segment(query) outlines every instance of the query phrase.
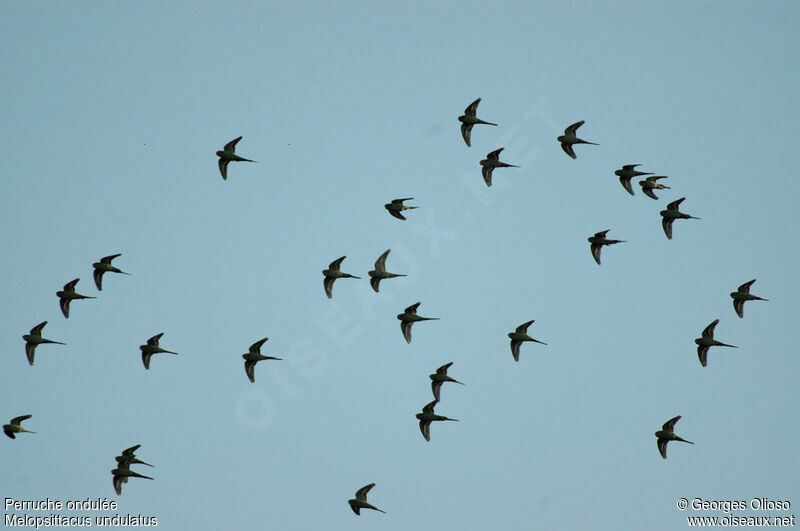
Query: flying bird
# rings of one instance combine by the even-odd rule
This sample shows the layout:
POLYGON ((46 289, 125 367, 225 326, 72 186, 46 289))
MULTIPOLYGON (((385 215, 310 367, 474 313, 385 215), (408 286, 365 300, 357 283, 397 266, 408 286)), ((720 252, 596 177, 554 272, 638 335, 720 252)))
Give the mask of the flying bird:
POLYGON ((668 204, 666 210, 659 211, 662 218, 662 227, 668 239, 672 239, 672 223, 677 219, 701 219, 679 211, 679 205, 687 198, 683 197, 668 204))
POLYGON ((576 130, 586 122, 582 120, 571 125, 566 128, 563 135, 559 136, 557 140, 561 143, 562 150, 573 159, 577 159, 573 149, 573 145, 578 144, 585 144, 598 145, 598 144, 580 139, 576 135, 576 130))
POLYGON ((50 340, 42 337, 42 330, 47 325, 47 321, 44 321, 31 329, 29 334, 26 334, 21 337, 26 341, 25 350, 28 361, 31 366, 34 364, 35 349, 40 344, 58 344, 65 345, 65 343, 57 341, 50 340))
POLYGON ((130 274, 119 269, 111 264, 112 260, 122 255, 119 253, 117 254, 111 255, 101 258, 99 262, 93 263, 94 272, 93 273, 94 280, 98 290, 102 291, 102 280, 103 276, 106 272, 110 272, 128 275, 130 274))
POLYGON ((467 146, 470 147, 471 145, 470 141, 472 128, 474 124, 483 124, 496 126, 497 124, 484 121, 476 117, 477 108, 482 98, 478 98, 467 107, 464 112, 464 115, 458 117, 458 120, 462 123, 461 130, 462 135, 467 146))
POLYGON ((154 466, 141 460, 135 457, 135 452, 142 445, 138 444, 134 446, 126 449, 120 455, 115 457, 116 461, 119 463, 124 463, 129 466, 132 464, 141 464, 152 467, 154 466))
POLYGON ((227 143, 221 151, 217 151, 216 154, 219 158, 218 165, 223 180, 227 180, 227 168, 230 161, 235 161, 258 162, 253 160, 248 159, 238 156, 235 152, 235 145, 244 137, 240 136, 227 143))
POLYGON ((661 430, 655 432, 655 436, 657 437, 657 445, 660 453, 663 459, 667 459, 667 445, 669 441, 679 441, 694 444, 693 442, 684 439, 676 435, 673 430, 676 423, 680 420, 681 416, 680 415, 671 419, 664 423, 661 430))
POLYGON ((384 511, 376 507, 367 501, 367 494, 375 485, 375 483, 371 483, 359 489, 356 493, 354 499, 348 500, 349 505, 356 515, 360 515, 360 509, 370 509, 384 513, 384 511))
POLYGON ((536 321, 531 320, 518 326, 514 332, 508 333, 508 337, 511 339, 510 343, 511 351, 515 361, 518 362, 519 358, 520 347, 522 343, 527 341, 539 343, 547 346, 547 344, 531 337, 527 334, 527 330, 530 325, 536 321))
POLYGON ((419 425, 422 434, 426 441, 430 441, 430 426, 432 421, 458 421, 458 419, 452 419, 444 416, 438 415, 434 413, 434 408, 438 401, 437 399, 424 406, 421 413, 416 414, 416 418, 420 420, 419 425))
POLYGON ((81 295, 75 291, 75 285, 79 282, 79 278, 77 278, 64 285, 63 290, 56 293, 60 300, 60 307, 65 318, 69 318, 70 302, 76 299, 93 299, 97 297, 81 295))
POLYGON ((595 233, 594 236, 589 237, 588 240, 591 245, 590 247, 592 255, 599 266, 601 263, 601 251, 603 246, 626 242, 623 240, 616 240, 606 239, 605 235, 611 230, 607 230, 595 233))
POLYGON ((21 427, 21 422, 32 417, 31 413, 26 415, 19 416, 10 420, 8 424, 3 425, 3 430, 6 435, 10 438, 15 439, 15 434, 23 432, 32 433, 36 433, 21 427))
POLYGON ((647 175, 653 175, 653 173, 643 172, 634 169, 641 164, 629 164, 627 165, 623 165, 621 169, 619 169, 614 172, 619 178, 620 182, 625 190, 632 195, 635 195, 631 184, 631 180, 633 177, 647 175))
POLYGON ((436 402, 440 401, 440 390, 444 382, 452 382, 464 385, 464 384, 448 376, 447 371, 449 367, 453 365, 454 362, 450 362, 438 368, 434 374, 430 374, 429 377, 431 381, 432 392, 436 402))
POLYGON ((121 496, 122 488, 122 484, 126 482, 128 478, 132 477, 152 480, 152 477, 146 476, 130 470, 129 465, 127 464, 120 463, 117 468, 111 470, 113 477, 112 481, 116 494, 121 496))
POLYGON ((639 181, 639 184, 642 188, 643 193, 654 200, 658 199, 653 190, 657 189, 660 190, 667 189, 671 188, 667 186, 656 182, 661 179, 667 178, 667 176, 652 176, 648 177, 644 180, 639 181))
POLYGON ((417 309, 421 302, 418 302, 406 308, 403 313, 397 315, 397 319, 401 320, 401 331, 408 344, 411 342, 411 328, 414 322, 430 320, 437 320, 440 318, 434 318, 424 317, 417 315, 417 309))
POLYGON ((361 278, 347 273, 341 272, 340 267, 342 262, 347 256, 343 256, 330 263, 329 268, 322 271, 325 278, 323 283, 326 295, 330 300, 332 297, 333 284, 337 278, 352 278, 359 279, 361 278))
POLYGON ((377 293, 379 292, 379 285, 382 279, 386 279, 400 277, 404 277, 407 275, 401 274, 397 274, 386 271, 385 265, 386 259, 391 249, 387 249, 375 262, 375 269, 368 272, 370 279, 370 284, 373 290, 377 293))
POLYGON ((261 346, 269 339, 265 337, 250 346, 248 353, 242 354, 242 357, 245 361, 244 366, 246 374, 250 381, 254 383, 254 370, 257 363, 263 360, 281 360, 281 358, 270 356, 265 356, 260 353, 261 346))
POLYGON ((409 201, 415 198, 401 198, 399 199, 393 199, 391 202, 384 205, 387 210, 389 214, 401 220, 406 220, 406 217, 400 212, 407 210, 419 208, 418 206, 407 206, 402 203, 405 201, 409 201))
POLYGON ((768 299, 763 298, 750 294, 750 288, 753 283, 756 282, 756 278, 739 286, 736 292, 731 292, 730 295, 733 300, 733 306, 737 314, 741 318, 743 318, 743 307, 745 302, 751 300, 755 300, 768 301, 768 299))
POLYGON ((160 353, 168 353, 177 355, 179 353, 163 349, 159 345, 159 340, 165 334, 162 332, 150 338, 145 345, 139 347, 142 352, 142 361, 145 369, 149 369, 150 359, 153 354, 160 353))
POLYGON ((702 333, 700 338, 696 338, 695 342, 698 346, 697 351, 700 362, 703 367, 707 367, 707 359, 708 351, 711 346, 722 346, 736 348, 736 346, 723 343, 714 339, 714 330, 720 319, 716 319, 705 328, 702 333))
POLYGON ((479 164, 482 166, 482 175, 488 187, 492 186, 492 173, 495 168, 506 167, 520 167, 518 166, 499 161, 499 155, 505 148, 500 148, 487 154, 486 159, 481 160, 479 164))

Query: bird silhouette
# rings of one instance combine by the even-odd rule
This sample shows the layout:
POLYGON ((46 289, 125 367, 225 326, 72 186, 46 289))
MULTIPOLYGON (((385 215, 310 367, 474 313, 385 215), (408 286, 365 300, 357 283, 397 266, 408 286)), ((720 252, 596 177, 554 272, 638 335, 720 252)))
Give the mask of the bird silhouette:
POLYGON ((280 358, 262 355, 260 352, 261 346, 269 339, 265 337, 250 346, 248 353, 242 354, 242 357, 245 361, 244 366, 246 374, 250 381, 254 383, 254 370, 257 363, 263 360, 282 360, 280 358))
POLYGON ((119 269, 111 264, 112 260, 122 255, 119 253, 117 254, 111 255, 101 258, 99 262, 92 263, 94 269, 93 273, 94 281, 99 291, 102 291, 102 280, 103 276, 106 272, 110 272, 128 275, 130 274, 119 269))
POLYGON ((342 262, 347 256, 343 256, 330 263, 329 268, 322 271, 325 278, 323 283, 326 295, 330 300, 332 297, 333 284, 337 278, 351 278, 360 279, 360 277, 341 272, 340 268, 342 262))
POLYGON ((673 430, 676 423, 680 420, 681 416, 679 415, 669 420, 663 424, 662 429, 655 432, 655 436, 657 437, 657 445, 660 453, 663 459, 667 459, 667 445, 669 441, 679 441, 694 444, 693 442, 684 439, 676 435, 673 430))
POLYGON ((458 119, 461 123, 461 131, 464 141, 469 148, 471 145, 470 141, 472 128, 475 124, 483 124, 496 126, 497 124, 484 121, 476 117, 477 108, 482 98, 478 98, 467 107, 464 112, 464 115, 458 117, 458 119))
POLYGON ((601 263, 601 251, 603 246, 611 245, 624 242, 624 240, 616 240, 606 239, 605 235, 611 230, 607 230, 595 233, 594 236, 589 237, 588 240, 591 243, 590 248, 592 255, 599 266, 601 263))
POLYGON ((409 201, 415 198, 401 198, 399 199, 393 199, 391 202, 384 205, 389 214, 398 219, 402 220, 406 220, 406 217, 402 215, 402 211, 419 208, 418 206, 407 206, 402 203, 405 201, 409 201))
POLYGON ((432 421, 458 421, 458 419, 453 419, 440 415, 434 414, 434 408, 438 401, 439 400, 434 400, 423 407, 422 412, 416 414, 416 418, 419 419, 419 426, 422 434, 426 441, 430 441, 430 426, 432 421))
POLYGON ((56 293, 60 300, 60 308, 65 318, 69 318, 70 302, 77 299, 93 299, 97 297, 81 295, 75 291, 75 285, 79 282, 79 278, 77 278, 64 285, 63 290, 56 293))
POLYGON ((687 198, 683 197, 668 204, 666 210, 659 211, 662 218, 662 227, 668 239, 672 239, 672 224, 677 219, 701 219, 679 211, 679 205, 687 198))
POLYGON ((711 346, 722 346, 734 348, 738 348, 736 346, 723 343, 714 339, 714 330, 720 319, 716 319, 708 325, 703 331, 700 338, 696 338, 695 342, 698 346, 697 351, 700 362, 703 367, 707 367, 707 359, 708 351, 711 346))
POLYGON ((660 190, 667 189, 671 188, 667 186, 656 182, 661 179, 667 178, 667 176, 652 176, 648 177, 644 180, 639 181, 639 185, 641 186, 643 193, 654 200, 658 200, 658 198, 655 194, 653 190, 657 189, 660 190))
POLYGON ((557 140, 561 143, 562 150, 573 159, 577 159, 572 146, 576 144, 583 144, 598 145, 598 144, 580 139, 576 135, 576 130, 586 122, 582 120, 571 125, 566 128, 563 135, 559 136, 557 140))
POLYGON ((452 382, 464 385, 464 384, 448 376, 447 371, 449 367, 453 365, 454 362, 450 362, 438 368, 434 374, 430 374, 429 377, 431 381, 432 392, 436 402, 440 401, 440 392, 443 382, 452 382))
POLYGON ((647 175, 654 175, 651 173, 634 170, 641 164, 628 164, 619 169, 614 172, 619 178, 620 182, 625 190, 632 195, 635 195, 631 184, 631 180, 633 177, 647 175))
POLYGON ((58 344, 65 345, 65 343, 42 338, 42 330, 47 325, 47 321, 43 321, 31 329, 29 334, 26 334, 21 337, 26 341, 25 350, 26 356, 31 367, 34 363, 35 350, 38 345, 43 344, 58 344))
POLYGON ((513 357, 517 363, 519 360, 520 347, 522 343, 527 341, 539 343, 544 345, 548 344, 533 338, 527 334, 527 330, 530 325, 535 322, 533 319, 518 326, 514 332, 507 333, 510 340, 510 346, 513 357))
POLYGON ((756 282, 756 278, 750 281, 745 283, 738 287, 737 291, 729 293, 733 300, 733 306, 739 318, 743 318, 743 307, 745 302, 751 300, 755 300, 768 301, 768 299, 763 298, 750 294, 750 288, 752 284, 756 282))
POLYGON ((375 269, 368 272, 370 279, 370 284, 373 290, 377 293, 379 292, 379 287, 381 280, 399 277, 404 277, 407 275, 388 272, 385 267, 386 259, 391 249, 387 249, 384 253, 379 256, 375 263, 375 269))
POLYGON ((227 168, 230 161, 258 162, 253 160, 241 157, 235 153, 236 144, 244 137, 240 136, 227 143, 221 151, 217 151, 216 154, 219 158, 218 165, 223 180, 227 180, 227 168))
POLYGON ((3 430, 6 435, 12 439, 16 439, 15 434, 24 432, 29 433, 36 433, 22 427, 21 424, 23 421, 28 419, 32 417, 31 413, 26 415, 19 416, 10 420, 8 424, 3 425, 3 430))
POLYGON ((481 160, 479 164, 482 166, 482 175, 488 187, 492 186, 492 173, 495 168, 506 167, 518 167, 518 166, 499 161, 499 155, 505 148, 500 148, 487 154, 486 159, 481 160))
POLYGON ((163 349, 159 345, 159 340, 165 334, 162 332, 150 338, 145 345, 139 347, 142 353, 142 361, 145 369, 149 369, 150 359, 153 354, 160 353, 168 353, 176 355, 179 353, 163 349))
POLYGON ((370 509, 384 513, 386 512, 378 508, 367 501, 367 494, 375 485, 375 483, 371 483, 359 489, 356 493, 354 499, 347 500, 351 508, 356 515, 360 515, 360 509, 370 509))
POLYGON ((434 318, 424 317, 417 315, 417 309, 421 302, 418 302, 406 308, 403 313, 397 315, 397 319, 401 320, 401 331, 408 344, 411 342, 411 328, 414 323, 419 321, 434 320, 439 320, 439 318, 434 318))

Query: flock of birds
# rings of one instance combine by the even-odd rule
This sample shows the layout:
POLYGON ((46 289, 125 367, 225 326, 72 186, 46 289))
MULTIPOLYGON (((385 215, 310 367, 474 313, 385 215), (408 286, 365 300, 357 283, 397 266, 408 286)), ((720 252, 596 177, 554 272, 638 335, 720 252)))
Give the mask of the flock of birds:
MULTIPOLYGON (((459 420, 436 414, 434 409, 441 400, 441 386, 448 381, 464 385, 447 374, 454 362, 449 362, 430 375, 433 400, 426 404, 416 416, 423 438, 430 442, 430 427, 433 422, 459 420)), ((644 194, 653 199, 659 200, 653 191, 671 189, 658 181, 667 177, 637 170, 638 164, 628 164, 615 171, 624 189, 634 196, 631 178, 645 176, 639 183, 644 194)), ((123 484, 130 478, 154 479, 130 469, 134 463, 153 467, 134 456, 140 445, 134 445, 115 457, 117 464, 112 473, 115 492, 120 496, 123 484)), ((473 126, 479 124, 497 126, 477 117, 480 97, 468 106, 458 119, 461 123, 461 132, 466 145, 470 147, 473 126)), ((736 347, 714 339, 714 331, 720 319, 716 319, 703 330, 701 337, 696 339, 698 357, 702 366, 706 368, 709 348, 713 346, 736 347)), ((259 361, 282 359, 261 354, 261 348, 269 338, 265 337, 252 344, 247 353, 243 354, 245 373, 250 382, 255 382, 255 367, 259 361)), ((24 335, 26 357, 30 365, 34 364, 36 346, 43 344, 66 344, 45 338, 41 335, 48 321, 43 321, 32 328, 29 334, 24 335)), ((216 152, 220 174, 226 181, 229 162, 257 162, 236 154, 236 146, 243 136, 239 136, 226 144, 222 150, 216 152)), ((577 145, 599 145, 577 137, 577 130, 586 122, 580 121, 567 127, 562 135, 556 138, 564 152, 573 159, 577 158, 573 147, 577 145)), ((403 337, 410 344, 413 323, 437 319, 437 317, 424 317, 416 313, 421 302, 416 302, 397 315, 403 337)), ((332 299, 334 282, 342 278, 362 278, 340 270, 346 255, 334 260, 323 272, 323 285, 326 296, 332 299)), ((685 197, 683 197, 670 203, 661 212, 663 230, 668 239, 672 239, 672 225, 676 219, 700 219, 678 210, 685 197)), ((65 318, 69 318, 71 301, 97 298, 78 293, 76 289, 79 277, 65 284, 57 293, 61 310, 65 318)), ((694 444, 674 434, 674 426, 682 416, 678 415, 664 423, 661 430, 655 432, 659 453, 666 460, 668 441, 678 441, 694 444)), ((535 320, 529 320, 508 334, 513 360, 518 363, 521 345, 525 342, 545 343, 528 335, 527 330, 535 320)), ((106 273, 129 274, 113 265, 112 261, 122 255, 118 253, 104 257, 92 264, 94 281, 98 291, 102 291, 102 280, 106 273)), ((375 262, 375 269, 368 272, 372 289, 378 294, 381 280, 407 276, 387 271, 385 262, 391 250, 387 249, 375 262)), ((502 147, 487 154, 486 158, 479 162, 486 185, 491 187, 494 168, 518 167, 499 160, 502 147)), ((750 293, 754 278, 730 294, 736 314, 742 319, 744 302, 754 300, 768 300, 750 293)), ((151 355, 159 353, 178 354, 159 346, 163 332, 153 336, 140 346, 143 366, 149 370, 151 355)), ((602 247, 625 242, 606 238, 609 229, 596 233, 588 238, 592 257, 600 266, 602 247)), ((370 483, 357 491, 353 499, 348 500, 351 509, 359 516, 361 508, 384 512, 367 501, 367 494, 376 484, 370 483)), ((385 207, 389 214, 400 220, 407 220, 402 213, 419 207, 403 204, 414 198, 399 198, 387 203, 385 207)), ((32 418, 31 413, 13 418, 2 427, 5 434, 13 440, 17 433, 34 433, 21 426, 22 421, 32 418)))

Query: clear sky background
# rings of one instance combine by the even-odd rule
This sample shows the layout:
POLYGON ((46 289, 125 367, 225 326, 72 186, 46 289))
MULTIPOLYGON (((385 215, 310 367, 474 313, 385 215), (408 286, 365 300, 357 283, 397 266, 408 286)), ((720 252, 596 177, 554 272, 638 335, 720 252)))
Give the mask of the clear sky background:
POLYGON ((800 306, 799 252, 798 2, 632 2, 399 2, 304 2, 4 2, 0 8, 3 170, 0 221, 2 295, 0 421, 31 412, 30 434, 0 440, 0 496, 18 499, 116 499, 119 514, 154 515, 164 529, 684 529, 687 515, 725 516, 721 511, 678 511, 679 497, 713 500, 788 499, 791 511, 734 512, 782 517, 800 512, 799 348, 793 331, 800 306), (451 360, 450 375, 467 385, 445 384, 436 412, 461 421, 435 424, 426 443, 413 416, 432 399, 428 374, 451 360), (669 177, 658 201, 625 193, 613 171, 628 162, 669 177), (132 479, 116 497, 109 472, 119 451, 136 443, 154 481, 132 479), (700 367, 693 339, 717 317, 716 337, 738 349, 711 348, 708 368, 700 367), (666 462, 658 454, 654 432, 674 415, 684 415, 675 432, 696 444, 670 443, 666 462), (479 116, 499 126, 475 126, 470 149, 462 141, 457 117, 479 96, 479 116), (568 159, 555 140, 568 124, 581 120, 580 136, 600 146, 576 146, 577 160, 568 159), (44 336, 68 344, 40 346, 30 368, 20 336, 45 319, 44 336), (414 325, 411 345, 404 341, 395 315, 420 300, 420 314, 442 319, 414 325), (681 210, 703 219, 675 222, 672 242, 662 232, 659 211, 685 195, 681 210), (387 268, 408 277, 385 281, 376 295, 366 279, 377 257, 391 247, 387 268), (241 354, 266 335, 263 353, 284 359, 258 363, 254 385, 245 376, 241 354), (512 359, 507 333, 532 318, 531 335, 549 345, 523 344, 519 364, 512 359), (343 270, 364 278, 337 280, 332 301, 324 295, 321 270, 344 254, 343 270), (99 298, 73 302, 68 321, 61 316, 55 291, 79 276, 78 292, 99 298), (259 163, 232 163, 223 182, 214 152, 241 134, 236 152, 259 163), (771 301, 746 303, 744 320, 736 317, 728 293, 755 277, 752 292, 771 301), (513 168, 495 170, 493 187, 484 186, 478 161, 498 147, 513 168), (92 261, 118 252, 115 264, 132 276, 107 274, 99 294, 92 281, 92 261), (605 229, 625 243, 604 249, 602 267, 593 262, 586 237, 605 229), (358 488, 373 481, 368 500, 388 512, 353 515, 346 503, 358 488), (161 331, 163 347, 181 353, 156 355, 145 372, 138 346, 161 331), (382 205, 397 197, 415 197, 406 223, 389 216, 382 205))

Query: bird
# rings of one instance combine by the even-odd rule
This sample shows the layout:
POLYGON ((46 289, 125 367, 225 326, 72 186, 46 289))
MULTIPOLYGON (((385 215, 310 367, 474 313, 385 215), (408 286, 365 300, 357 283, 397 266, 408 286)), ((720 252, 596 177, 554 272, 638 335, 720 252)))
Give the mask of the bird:
POLYGON ((397 315, 397 319, 401 320, 401 331, 408 344, 411 342, 411 328, 414 322, 430 320, 439 320, 439 318, 424 317, 417 315, 417 309, 421 302, 416 302, 416 303, 406 308, 403 313, 397 315))
POLYGON ((65 318, 69 318, 70 302, 76 299, 93 299, 97 297, 81 295, 75 291, 75 285, 79 282, 79 278, 77 278, 64 285, 63 290, 56 293, 60 300, 60 307, 65 318))
POLYGON ((269 339, 266 337, 252 344, 249 349, 248 353, 242 354, 242 358, 245 360, 244 365, 246 374, 250 381, 254 383, 254 370, 258 361, 265 360, 281 360, 281 358, 270 356, 265 356, 260 353, 260 347, 269 339))
POLYGON ((337 278, 351 278, 360 279, 361 277, 356 276, 346 273, 341 272, 340 267, 342 262, 347 256, 343 256, 330 263, 329 268, 322 271, 325 278, 323 283, 326 295, 330 300, 332 297, 333 284, 337 278))
POLYGON ((694 444, 693 442, 684 439, 676 435, 673 430, 676 423, 680 420, 681 416, 679 415, 669 420, 663 424, 662 429, 655 432, 655 436, 657 437, 657 445, 660 453, 663 459, 667 459, 667 445, 669 441, 679 441, 694 444))
POLYGON ((573 159, 577 159, 573 149, 573 144, 585 144, 598 145, 598 144, 580 139, 576 135, 576 130, 586 122, 582 120, 571 125, 566 128, 563 135, 559 136, 557 140, 561 143, 562 150, 573 159))
POLYGON ((371 483, 359 489, 356 493, 354 499, 347 500, 351 508, 356 515, 360 515, 360 509, 370 509, 384 513, 386 512, 376 507, 367 501, 367 494, 375 485, 375 483, 371 483))
POLYGON ((439 400, 434 400, 423 407, 422 412, 416 414, 416 418, 420 420, 419 425, 422 434, 426 441, 430 441, 430 426, 432 421, 458 421, 458 419, 454 419, 439 415, 434 413, 434 408, 438 401, 439 400))
POLYGON ((128 463, 119 463, 117 468, 111 470, 113 477, 112 481, 116 494, 121 496, 122 488, 122 483, 127 482, 127 479, 131 477, 153 480, 153 477, 146 476, 130 470, 128 463))
POLYGON ((657 200, 658 198, 653 191, 655 189, 661 190, 666 189, 671 189, 667 186, 656 182, 661 179, 667 178, 667 176, 652 176, 648 177, 644 180, 639 181, 639 184, 642 188, 643 193, 652 199, 657 200))
POLYGON ((397 274, 386 271, 385 264, 386 259, 391 249, 387 249, 384 253, 379 256, 375 263, 375 269, 368 272, 370 279, 370 284, 373 290, 377 293, 379 292, 379 285, 381 280, 385 279, 408 276, 404 274, 397 274))
POLYGON ((142 352, 142 361, 145 369, 149 369, 150 359, 153 354, 160 353, 168 353, 177 355, 179 353, 163 349, 159 345, 159 339, 165 334, 162 332, 150 338, 145 345, 139 347, 142 352))
POLYGON ((15 439, 15 433, 27 432, 28 433, 36 433, 21 427, 21 422, 32 417, 31 413, 26 415, 19 416, 10 420, 8 424, 3 425, 3 430, 6 435, 11 439, 15 439))
POLYGON ((696 338, 695 342, 698 346, 697 351, 700 362, 703 367, 707 367, 707 359, 708 351, 711 346, 722 346, 736 348, 736 346, 723 343, 714 339, 714 330, 720 319, 716 319, 708 325, 703 331, 700 338, 696 338))
POLYGON ((415 198, 401 198, 399 199, 393 199, 391 202, 384 205, 387 210, 389 214, 398 219, 402 220, 406 220, 406 217, 402 215, 402 211, 419 208, 418 206, 407 206, 402 203, 405 201, 409 201, 415 198))
POLYGON ((470 141, 472 128, 474 124, 483 124, 496 126, 497 124, 484 121, 476 117, 477 108, 482 98, 478 98, 467 107, 464 112, 464 115, 458 117, 458 120, 462 123, 461 130, 462 135, 467 146, 470 147, 471 145, 470 141))
POLYGON ((43 321, 31 329, 29 334, 26 334, 21 337, 26 341, 25 350, 28 361, 31 366, 34 364, 35 349, 40 344, 58 344, 65 345, 65 343, 57 341, 50 340, 42 337, 42 330, 47 325, 47 321, 43 321))
POLYGON ((679 205, 687 198, 683 197, 668 204, 666 210, 659 211, 662 218, 662 227, 668 239, 672 239, 672 224, 675 219, 701 219, 679 211, 679 205))
POLYGON ((479 164, 482 166, 482 175, 488 187, 491 187, 492 183, 492 173, 495 168, 504 167, 520 167, 518 166, 499 161, 499 155, 505 148, 500 148, 487 154, 485 159, 481 160, 479 164))
POLYGON ((518 362, 519 358, 520 347, 523 342, 529 341, 547 345, 547 344, 531 337, 527 334, 527 330, 530 325, 535 322, 533 319, 518 326, 514 332, 508 333, 508 337, 511 339, 510 344, 512 354, 515 361, 518 362))
POLYGON ((221 151, 217 151, 216 154, 219 158, 218 165, 223 180, 227 180, 227 168, 230 161, 235 161, 258 162, 253 160, 248 159, 238 156, 235 152, 235 145, 244 137, 240 136, 227 143, 221 151))
POLYGON ((737 291, 729 293, 733 300, 733 306, 739 318, 743 318, 743 310, 744 302, 750 300, 755 300, 768 301, 768 299, 763 298, 750 294, 749 290, 751 286, 757 280, 754 279, 745 283, 738 287, 737 291))
POLYGON ((121 455, 114 457, 118 463, 126 463, 127 465, 136 464, 141 464, 152 467, 154 466, 141 460, 135 457, 135 451, 139 449, 142 445, 138 444, 124 450, 121 455))
POLYGON ((643 172, 634 169, 641 164, 629 164, 627 165, 623 165, 622 168, 615 171, 615 175, 619 176, 620 182, 625 190, 632 195, 635 195, 631 184, 631 180, 633 177, 647 175, 653 175, 653 173, 643 172))
POLYGON ((453 365, 454 362, 450 362, 438 368, 434 374, 430 374, 429 377, 431 381, 432 392, 436 402, 440 401, 440 390, 444 382, 452 382, 464 385, 463 383, 456 380, 447 375, 448 368, 453 365))
POLYGON ((110 261, 122 255, 119 253, 117 254, 111 255, 101 258, 99 262, 93 263, 94 272, 93 273, 95 283, 99 291, 102 291, 102 281, 103 275, 107 272, 119 273, 121 274, 130 275, 130 273, 125 272, 112 265, 110 261))
POLYGON ((592 255, 599 266, 601 263, 601 251, 603 246, 626 242, 623 240, 616 240, 606 239, 605 235, 611 230, 608 230, 598 232, 588 238, 591 245, 590 247, 592 255))

